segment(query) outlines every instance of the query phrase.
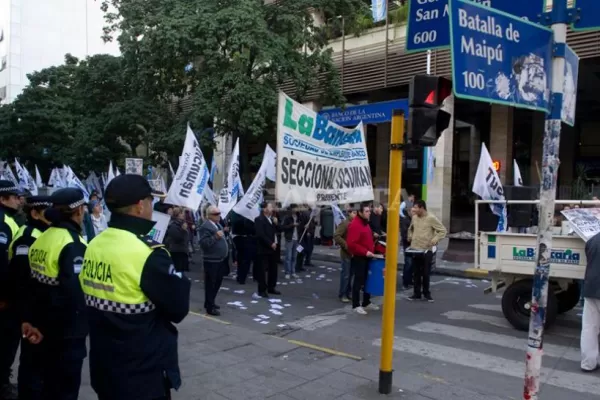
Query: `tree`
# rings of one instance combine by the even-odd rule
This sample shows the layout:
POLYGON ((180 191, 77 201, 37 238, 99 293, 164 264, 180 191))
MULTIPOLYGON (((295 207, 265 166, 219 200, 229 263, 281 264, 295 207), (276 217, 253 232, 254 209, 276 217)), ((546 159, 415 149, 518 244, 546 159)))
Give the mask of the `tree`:
MULTIPOLYGON (((339 24, 342 16, 352 21, 351 16, 365 11, 367 6, 363 0, 283 0, 276 3, 259 0, 104 0, 102 5, 109 25, 106 29, 106 40, 118 39, 127 68, 135 73, 141 81, 161 92, 162 98, 166 100, 174 96, 180 99, 191 98, 191 112, 181 117, 191 119, 197 131, 213 125, 218 134, 233 134, 240 137, 242 149, 249 137, 260 137, 267 140, 274 138, 278 89, 285 82, 293 82, 294 93, 287 93, 302 102, 310 90, 317 89, 324 104, 343 104, 343 98, 339 85, 338 75, 327 46, 327 34, 324 26, 316 26, 313 13, 332 18, 332 23, 339 24)), ((242 165, 248 167, 247 152, 242 151, 242 165)))
POLYGON ((90 170, 104 170, 110 160, 118 161, 125 157, 135 155, 136 148, 141 144, 151 145, 172 128, 173 118, 167 107, 149 92, 139 90, 140 85, 123 68, 123 58, 106 55, 97 55, 81 61, 67 54, 64 65, 50 67, 28 75, 29 84, 13 103, 0 108, 0 156, 5 157, 19 157, 37 164, 46 169, 56 165, 69 164, 77 171, 86 173, 90 170))

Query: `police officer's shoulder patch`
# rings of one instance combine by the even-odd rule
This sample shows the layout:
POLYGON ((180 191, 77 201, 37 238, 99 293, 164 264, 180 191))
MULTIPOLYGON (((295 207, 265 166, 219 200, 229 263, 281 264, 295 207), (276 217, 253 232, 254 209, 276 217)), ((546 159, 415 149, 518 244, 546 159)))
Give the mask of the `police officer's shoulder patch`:
POLYGON ((4 232, 0 232, 0 244, 7 244, 8 242, 8 237, 6 233, 4 232))
POLYGON ((154 240, 151 236, 143 236, 139 238, 151 248, 153 249, 157 249, 163 247, 165 247, 165 245, 159 242, 154 240))
POLYGON ((29 246, 25 245, 18 245, 15 251, 15 255, 28 255, 29 250, 29 246))

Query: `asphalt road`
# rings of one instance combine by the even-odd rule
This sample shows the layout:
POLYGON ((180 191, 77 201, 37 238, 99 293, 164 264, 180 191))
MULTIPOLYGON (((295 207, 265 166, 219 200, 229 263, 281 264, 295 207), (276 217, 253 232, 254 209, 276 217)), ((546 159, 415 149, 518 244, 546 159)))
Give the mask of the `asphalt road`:
MULTIPOLYGON (((456 278, 432 277, 432 292, 436 303, 410 302, 405 299, 406 293, 398 293, 396 307, 394 369, 398 371, 394 385, 420 394, 424 399, 475 400, 522 399, 525 351, 527 334, 513 329, 503 317, 500 308, 500 294, 483 294, 488 282, 456 278)), ((300 275, 300 279, 293 281, 285 280, 281 271, 278 288, 283 293, 268 300, 251 298, 257 287, 252 281, 243 286, 230 279, 226 279, 217 299, 222 311, 221 321, 249 328, 258 332, 300 341, 365 359, 372 368, 365 368, 364 374, 371 377, 377 376, 380 353, 381 311, 374 311, 365 316, 351 313, 349 306, 338 301, 339 268, 337 264, 321 263, 300 275)), ((540 398, 546 400, 596 400, 600 391, 600 373, 585 374, 580 371, 579 360, 580 309, 576 309, 559 317, 557 323, 545 336, 545 355, 543 361, 543 388, 540 398)), ((193 281, 191 310, 202 314, 203 295, 201 274, 192 271, 189 275, 193 281)))

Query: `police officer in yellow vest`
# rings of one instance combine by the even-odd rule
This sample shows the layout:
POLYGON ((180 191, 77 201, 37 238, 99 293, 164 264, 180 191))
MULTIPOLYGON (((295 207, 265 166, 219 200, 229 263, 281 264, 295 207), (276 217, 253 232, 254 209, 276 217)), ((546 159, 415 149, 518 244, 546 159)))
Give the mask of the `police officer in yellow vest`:
POLYGON ((45 210, 52 206, 50 196, 28 196, 26 200, 24 209, 27 220, 27 224, 20 227, 9 248, 11 286, 14 290, 14 298, 18 308, 21 324, 21 332, 23 336, 21 340, 21 348, 19 362, 18 385, 18 400, 36 400, 41 398, 41 362, 37 345, 41 340, 42 336, 38 329, 34 327, 27 321, 31 319, 28 314, 31 310, 29 302, 32 282, 31 271, 28 257, 29 249, 41 234, 49 228, 50 223, 45 217, 45 210))
POLYGON ((154 192, 146 179, 139 175, 125 174, 111 180, 105 191, 105 202, 111 213, 109 227, 92 240, 85 253, 84 264, 80 279, 89 309, 90 327, 90 363, 91 383, 100 400, 149 400, 170 399, 170 388, 178 389, 181 385, 177 346, 177 330, 173 324, 181 322, 189 311, 190 280, 175 270, 171 256, 162 244, 154 241, 148 236, 155 224, 152 220, 154 192))
POLYGON ((16 388, 10 383, 11 369, 18 347, 20 339, 20 325, 18 311, 12 298, 14 293, 10 288, 9 267, 9 247, 19 228, 14 218, 20 206, 19 196, 21 190, 10 180, 0 180, 0 399, 9 400, 17 398, 16 388))
POLYGON ((43 381, 42 400, 77 400, 79 392, 82 366, 86 355, 86 338, 88 331, 87 310, 78 277, 82 267, 86 244, 81 235, 81 225, 83 221, 85 201, 82 191, 73 187, 57 190, 51 197, 53 207, 46 210, 45 215, 52 225, 34 242, 29 251, 29 260, 32 274, 30 324, 38 329, 43 337, 39 345, 43 381))

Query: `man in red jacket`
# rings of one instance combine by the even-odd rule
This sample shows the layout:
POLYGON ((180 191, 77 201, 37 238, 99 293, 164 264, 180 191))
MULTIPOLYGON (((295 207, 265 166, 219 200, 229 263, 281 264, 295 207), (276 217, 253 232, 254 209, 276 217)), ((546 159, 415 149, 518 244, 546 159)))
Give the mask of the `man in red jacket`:
POLYGON ((365 308, 372 310, 377 310, 380 308, 370 302, 370 294, 365 291, 365 286, 369 265, 369 261, 374 255, 374 242, 373 233, 369 225, 371 210, 368 203, 363 203, 358 211, 358 215, 352 221, 348 227, 347 236, 347 242, 348 252, 353 256, 351 260, 351 269, 354 277, 354 281, 352 287, 352 306, 354 311, 363 315, 367 314, 365 308), (363 296, 362 307, 360 303, 360 292, 363 288, 363 296))

